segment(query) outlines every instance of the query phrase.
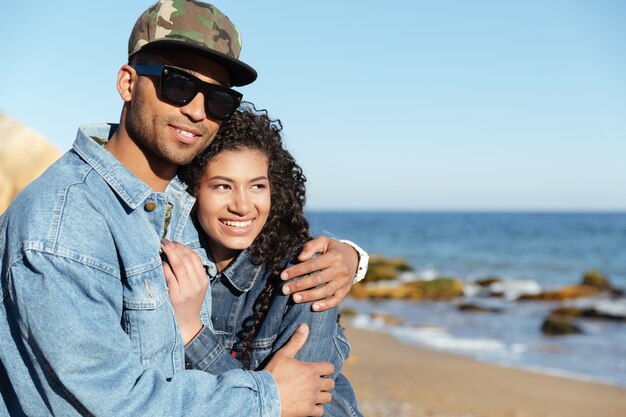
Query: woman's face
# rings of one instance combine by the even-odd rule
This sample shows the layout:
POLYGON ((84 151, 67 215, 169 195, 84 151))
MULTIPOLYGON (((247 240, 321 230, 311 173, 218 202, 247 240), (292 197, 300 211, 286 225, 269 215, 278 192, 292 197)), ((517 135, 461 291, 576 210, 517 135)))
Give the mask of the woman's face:
POLYGON ((224 151, 215 156, 207 165, 196 194, 198 207, 197 215, 200 225, 209 237, 211 251, 220 271, 242 250, 249 247, 260 233, 267 220, 271 204, 268 174, 268 157, 258 150, 242 149, 243 150, 224 151))

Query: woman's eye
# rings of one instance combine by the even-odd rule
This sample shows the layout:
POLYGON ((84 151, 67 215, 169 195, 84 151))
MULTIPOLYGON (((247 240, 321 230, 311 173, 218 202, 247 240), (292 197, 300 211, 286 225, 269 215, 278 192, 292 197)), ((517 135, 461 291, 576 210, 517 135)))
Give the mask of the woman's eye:
POLYGON ((214 184, 214 189, 219 190, 226 190, 230 189, 230 186, 227 184, 216 184, 215 186, 214 184))
POLYGON ((263 190, 267 188, 267 185, 265 184, 255 184, 250 188, 257 190, 263 190))

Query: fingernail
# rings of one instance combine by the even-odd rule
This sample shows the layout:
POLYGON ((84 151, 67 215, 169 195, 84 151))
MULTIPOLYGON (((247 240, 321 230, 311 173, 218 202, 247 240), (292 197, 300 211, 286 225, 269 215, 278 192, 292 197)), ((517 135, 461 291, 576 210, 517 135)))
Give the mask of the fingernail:
POLYGON ((302 300, 302 296, 298 294, 297 294, 293 296, 294 301, 296 302, 300 302, 302 300))
POLYGON ((304 324, 300 324, 297 330, 297 332, 301 333, 305 333, 305 329, 304 324))
POLYGON ((317 304, 313 304, 312 309, 315 311, 319 311, 321 307, 320 305, 316 303, 317 304))
POLYGON ((172 242, 167 239, 162 239, 161 242, 162 246, 168 246, 172 244, 172 242))
POLYGON ((283 294, 287 295, 290 294, 291 290, 289 287, 290 286, 283 286, 283 294))
POLYGON ((284 272, 283 271, 280 275, 280 278, 283 280, 287 280, 289 277, 288 273, 284 272))

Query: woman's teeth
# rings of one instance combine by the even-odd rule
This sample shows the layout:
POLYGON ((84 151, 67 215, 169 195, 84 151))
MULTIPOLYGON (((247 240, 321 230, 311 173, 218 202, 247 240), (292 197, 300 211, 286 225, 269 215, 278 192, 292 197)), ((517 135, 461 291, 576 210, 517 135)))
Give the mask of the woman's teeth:
POLYGON ((223 223, 228 226, 241 228, 249 226, 252 222, 252 220, 244 221, 238 221, 222 220, 222 224, 223 223))

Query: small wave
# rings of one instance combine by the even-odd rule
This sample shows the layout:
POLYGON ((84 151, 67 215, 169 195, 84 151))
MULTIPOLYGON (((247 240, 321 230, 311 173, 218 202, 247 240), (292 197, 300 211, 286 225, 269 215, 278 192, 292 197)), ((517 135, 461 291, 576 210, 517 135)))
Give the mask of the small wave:
POLYGON ((385 326, 385 322, 380 318, 375 318, 369 315, 361 314, 357 314, 351 321, 352 326, 357 328, 368 329, 380 329, 385 326))
POLYGON ((542 289, 541 285, 537 281, 530 279, 510 279, 510 280, 495 281, 486 288, 474 282, 466 282, 464 286, 464 294, 469 297, 493 294, 501 294, 508 300, 515 300, 524 295, 535 295, 541 293, 542 289))
POLYGON ((518 363, 514 364, 504 363, 496 363, 500 366, 517 369, 520 369, 546 375, 557 377, 570 379, 584 382, 597 383, 619 387, 626 387, 624 384, 617 380, 606 377, 602 377, 597 375, 592 375, 566 370, 540 366, 527 364, 522 364, 518 363))
POLYGON ((390 326, 386 324, 384 320, 370 315, 359 314, 353 318, 352 323, 353 327, 375 330, 383 330, 391 334, 401 341, 411 344, 416 344, 434 349, 466 354, 481 353, 486 353, 497 354, 501 357, 508 357, 513 358, 517 357, 527 350, 526 346, 519 344, 508 345, 496 339, 486 338, 472 338, 456 337, 447 332, 445 328, 434 326, 411 327, 403 326, 390 326))
POLYGON ((473 353, 477 352, 500 353, 504 354, 513 352, 505 343, 495 339, 485 338, 467 338, 455 337, 448 333, 443 328, 413 328, 402 327, 392 329, 391 333, 398 338, 407 341, 445 351, 473 353))
POLYGON ((622 297, 617 299, 607 298, 583 298, 571 300, 567 300, 564 304, 565 306, 583 309, 593 309, 601 313, 613 316, 626 318, 626 298, 622 297))
POLYGON ((417 271, 416 271, 415 275, 421 279, 424 280, 433 280, 439 276, 440 276, 440 274, 437 269, 433 266, 429 265, 417 271))

